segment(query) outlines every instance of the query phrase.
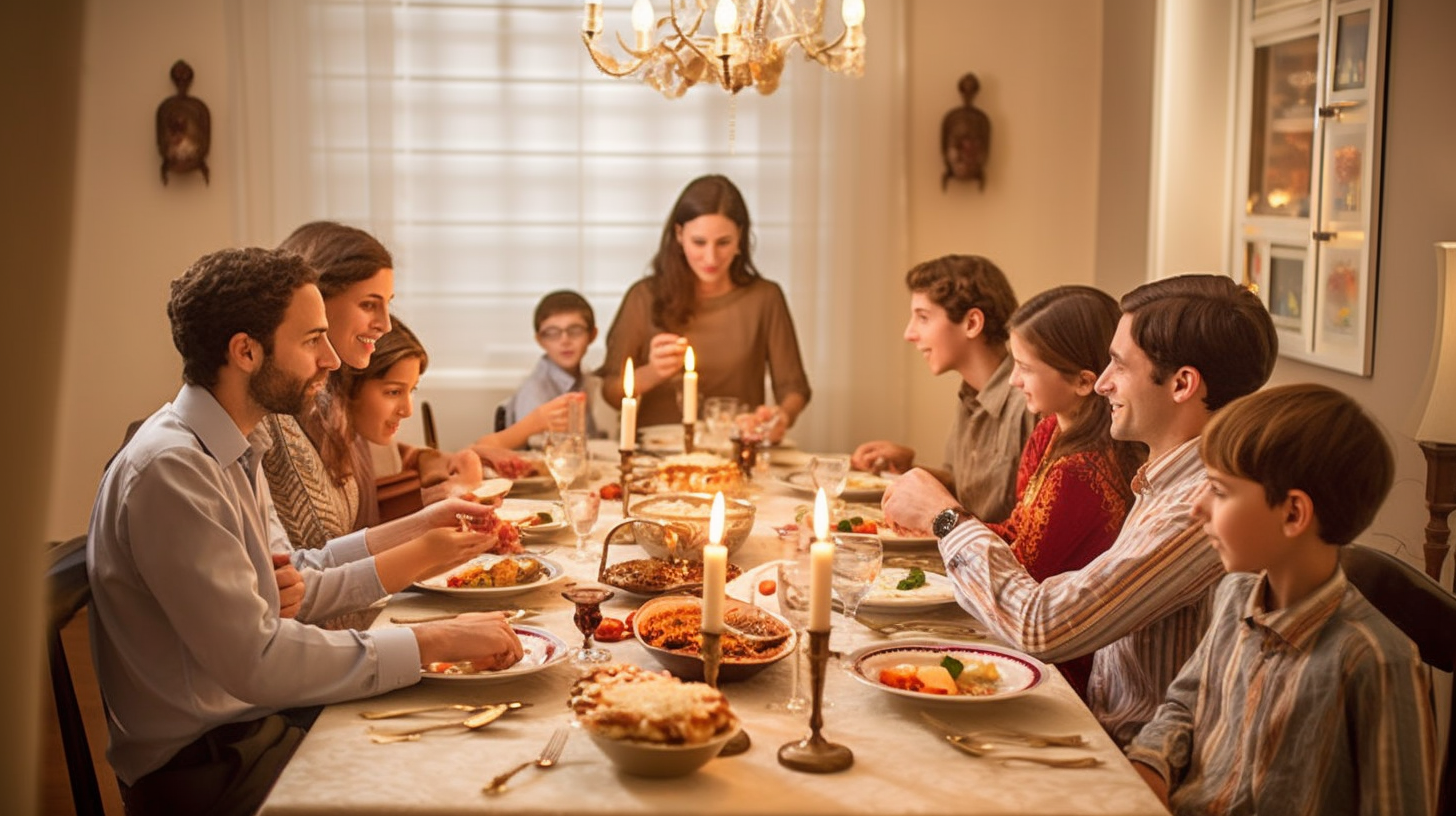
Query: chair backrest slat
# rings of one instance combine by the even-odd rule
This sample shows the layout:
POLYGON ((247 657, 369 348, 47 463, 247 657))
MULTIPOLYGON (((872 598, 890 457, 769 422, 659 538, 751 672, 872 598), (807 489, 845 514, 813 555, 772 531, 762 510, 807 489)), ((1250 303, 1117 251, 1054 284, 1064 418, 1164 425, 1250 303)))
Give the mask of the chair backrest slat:
POLYGON ((51 549, 52 563, 46 575, 49 595, 48 634, 49 666, 53 692, 74 804, 78 816, 100 816, 104 813, 100 791, 83 720, 61 637, 61 631, 90 601, 91 595, 86 565, 86 536, 80 536, 64 543, 53 545, 51 549))

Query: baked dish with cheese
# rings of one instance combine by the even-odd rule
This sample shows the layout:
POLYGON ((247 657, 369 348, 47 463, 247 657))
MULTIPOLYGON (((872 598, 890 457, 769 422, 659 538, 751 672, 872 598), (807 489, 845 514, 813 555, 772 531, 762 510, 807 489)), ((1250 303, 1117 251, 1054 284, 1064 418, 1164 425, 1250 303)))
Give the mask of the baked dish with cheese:
POLYGON ((572 687, 568 704, 582 726, 594 735, 621 740, 631 740, 667 745, 690 745, 704 743, 737 727, 737 721, 725 697, 717 690, 704 683, 682 681, 664 673, 653 672, 628 664, 609 664, 583 674, 572 687))

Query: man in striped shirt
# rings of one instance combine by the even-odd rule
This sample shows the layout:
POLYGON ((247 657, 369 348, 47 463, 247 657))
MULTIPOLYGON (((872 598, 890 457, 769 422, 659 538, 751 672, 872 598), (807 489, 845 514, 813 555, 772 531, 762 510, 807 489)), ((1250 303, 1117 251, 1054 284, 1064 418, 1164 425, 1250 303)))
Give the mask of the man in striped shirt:
POLYGON ((1166 701, 1126 750, 1136 769, 1175 814, 1285 814, 1311 816, 1430 814, 1435 807, 1436 756, 1429 681, 1416 645, 1348 583, 1339 565, 1339 548, 1368 526, 1392 484, 1395 461, 1381 430, 1353 400, 1326 386, 1299 384, 1270 389, 1234 402, 1211 422, 1201 442, 1210 485, 1194 505, 1228 574, 1218 586, 1211 628, 1167 692, 1166 701))
POLYGON ((1150 458, 1133 480, 1135 502, 1114 545, 1083 568, 1035 582, 1007 544, 971 515, 932 477, 918 470, 905 474, 887 490, 883 504, 887 520, 909 530, 933 530, 959 602, 1004 641, 1048 662, 1061 662, 1095 651, 1086 702, 1110 735, 1123 745, 1151 718, 1166 689, 1198 643, 1207 625, 1210 588, 1223 571, 1191 511, 1194 498, 1206 481, 1197 441, 1214 410, 1261 387, 1273 370, 1278 342, 1270 316, 1255 295, 1220 275, 1186 275, 1143 284, 1121 299, 1123 314, 1111 345, 1111 361, 1095 387, 1111 404, 1113 438, 1147 443, 1150 458))

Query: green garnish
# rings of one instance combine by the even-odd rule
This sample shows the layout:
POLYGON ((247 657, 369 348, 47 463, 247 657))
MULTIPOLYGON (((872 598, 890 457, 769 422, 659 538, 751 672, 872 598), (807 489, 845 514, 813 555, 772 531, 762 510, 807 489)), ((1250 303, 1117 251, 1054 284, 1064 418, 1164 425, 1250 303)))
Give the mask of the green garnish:
POLYGON ((926 584, 926 576, 923 570, 919 567, 911 567, 906 577, 899 581, 896 588, 899 590, 912 590, 926 584))
POLYGON ((838 532, 852 532, 853 526, 850 519, 842 519, 837 523, 836 528, 838 532))
POLYGON ((949 655, 945 655, 939 664, 948 671, 953 680, 958 678, 963 671, 964 667, 962 662, 949 655))

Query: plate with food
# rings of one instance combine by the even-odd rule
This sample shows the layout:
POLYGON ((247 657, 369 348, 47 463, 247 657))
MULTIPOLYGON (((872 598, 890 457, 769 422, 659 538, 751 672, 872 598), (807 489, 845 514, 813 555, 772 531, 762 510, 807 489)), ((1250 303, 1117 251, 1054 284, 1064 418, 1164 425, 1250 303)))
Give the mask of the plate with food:
POLYGON ((919 611, 955 602, 953 584, 946 576, 917 567, 902 568, 886 567, 880 571, 871 590, 862 601, 860 607, 861 611, 898 612, 919 611))
POLYGON ((524 536, 548 533, 566 529, 569 524, 562 504, 558 501, 511 499, 507 498, 496 511, 497 517, 516 526, 524 536))
MULTIPOLYGON (((884 477, 861 471, 851 471, 846 478, 846 485, 839 498, 849 502, 876 502, 880 500, 886 487, 890 484, 890 480, 884 477)), ((811 473, 805 469, 788 472, 780 481, 793 490, 802 494, 812 496, 816 493, 817 487, 811 473)))
POLYGON ((422 668, 421 676, 425 679, 464 682, 487 682, 504 680, 535 673, 566 660, 569 656, 571 649, 562 639, 545 629, 528 626, 514 626, 514 630, 522 643, 523 655, 520 661, 505 669, 494 671, 477 669, 467 661, 454 663, 440 662, 428 664, 422 668))
MULTIPOLYGON (((601 570, 596 580, 632 594, 642 596, 652 596, 681 587, 685 589, 691 588, 700 594, 702 590, 703 566, 701 561, 672 562, 655 558, 644 558, 612 563, 601 570)), ((727 580, 731 581, 743 573, 740 567, 730 563, 727 567, 727 580)))
POLYGON ((989 645, 922 640, 867 646, 852 653, 847 660, 850 673, 857 680, 881 691, 915 700, 963 704, 1007 699, 1030 692, 1042 683, 1048 673, 1045 664, 1023 653, 1011 649, 989 645))
POLYGON ((472 597, 502 598, 525 593, 553 583, 563 577, 565 572, 561 565, 541 556, 484 554, 441 574, 413 583, 414 588, 435 592, 472 597))
MULTIPOLYGON (((898 530, 885 521, 883 510, 876 504, 852 503, 846 505, 834 527, 837 532, 865 533, 877 535, 884 546, 891 548, 904 547, 919 547, 936 544, 938 540, 934 536, 911 533, 898 530)), ((799 525, 812 524, 812 506, 805 504, 796 506, 794 525, 781 528, 796 533, 799 525)))

